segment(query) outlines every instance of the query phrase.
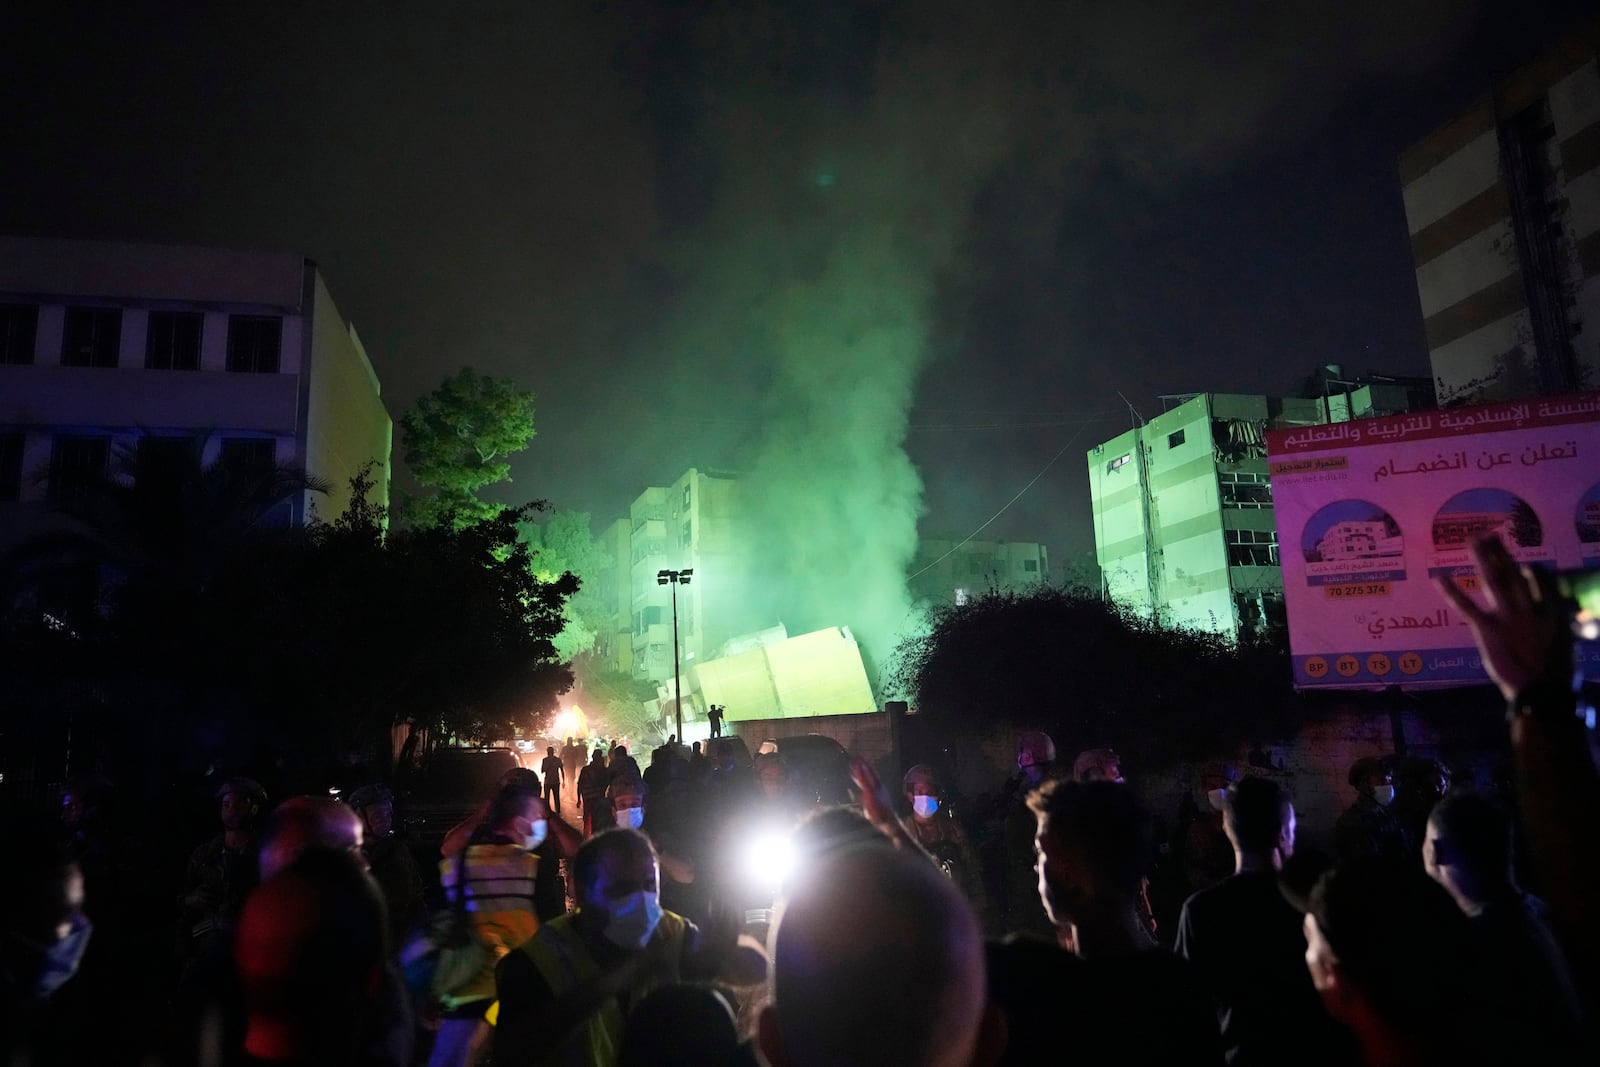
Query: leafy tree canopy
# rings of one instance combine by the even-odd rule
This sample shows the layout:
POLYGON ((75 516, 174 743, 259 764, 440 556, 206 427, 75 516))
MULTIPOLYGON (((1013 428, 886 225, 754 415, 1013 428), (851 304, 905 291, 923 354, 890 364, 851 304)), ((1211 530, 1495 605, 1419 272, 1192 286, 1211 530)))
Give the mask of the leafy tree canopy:
POLYGON ((511 381, 478 374, 465 367, 422 398, 401 418, 405 462, 418 483, 432 491, 432 497, 416 504, 414 519, 425 522, 447 515, 460 527, 488 518, 498 506, 482 501, 477 494, 484 488, 510 480, 510 456, 526 448, 536 433, 534 423, 534 394, 511 381))
POLYGON ((655 683, 607 668, 604 663, 592 655, 583 655, 572 663, 576 680, 576 699, 589 716, 592 724, 608 736, 627 736, 639 741, 658 744, 666 739, 662 718, 645 704, 655 702, 657 694, 655 683))
POLYGON ((1046 586, 1023 593, 993 593, 935 610, 926 633, 901 643, 889 667, 889 689, 906 695, 926 725, 950 733, 982 734, 997 726, 1044 728, 1063 750, 1107 745, 1152 756, 1204 752, 1219 739, 1238 739, 1272 727, 1289 674, 1281 650, 1270 646, 1236 646, 1212 634, 1163 628, 1127 614, 1093 596, 1046 586))
POLYGON ((529 546, 534 577, 543 582, 551 582, 567 574, 575 576, 580 583, 578 592, 566 603, 563 631, 554 639, 559 656, 567 661, 594 648, 599 634, 609 625, 610 614, 599 593, 599 574, 605 562, 604 554, 592 535, 589 514, 573 511, 556 511, 541 524, 526 521, 519 526, 519 538, 529 546))

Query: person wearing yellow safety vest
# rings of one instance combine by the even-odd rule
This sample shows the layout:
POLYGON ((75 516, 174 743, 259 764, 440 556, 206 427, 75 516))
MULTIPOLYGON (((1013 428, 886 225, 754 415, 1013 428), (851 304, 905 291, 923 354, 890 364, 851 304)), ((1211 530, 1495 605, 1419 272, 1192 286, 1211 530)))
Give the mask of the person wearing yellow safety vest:
POLYGON ((441 887, 451 906, 462 908, 470 922, 471 935, 486 949, 478 973, 463 977, 439 998, 443 1009, 428 1067, 472 1067, 489 1038, 489 1014, 495 999, 494 967, 497 961, 535 933, 540 926, 533 901, 540 858, 534 854, 549 834, 552 820, 537 791, 516 780, 503 785, 485 808, 483 816, 459 845, 447 840, 440 866, 441 887))
POLYGON ((653 989, 682 980, 697 980, 764 972, 765 958, 749 943, 737 944, 736 928, 730 923, 712 935, 659 905, 659 861, 650 840, 638 831, 618 829, 599 834, 583 845, 574 861, 578 911, 543 924, 537 933, 499 963, 496 983, 500 1004, 494 1042, 494 1062, 512 1064, 559 1064, 580 1067, 609 1067, 617 1062, 629 1011, 653 989))

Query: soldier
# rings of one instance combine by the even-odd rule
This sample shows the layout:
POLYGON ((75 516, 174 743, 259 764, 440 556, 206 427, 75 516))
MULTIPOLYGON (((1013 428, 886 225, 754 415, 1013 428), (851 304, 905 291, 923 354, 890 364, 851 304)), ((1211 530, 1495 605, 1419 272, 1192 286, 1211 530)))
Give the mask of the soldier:
POLYGON ((1335 842, 1340 861, 1345 862, 1364 857, 1380 859, 1402 865, 1417 864, 1420 853, 1390 809, 1395 797, 1395 788, 1390 772, 1379 758, 1367 757, 1354 762, 1347 779, 1358 794, 1356 802, 1341 815, 1335 826, 1335 842))

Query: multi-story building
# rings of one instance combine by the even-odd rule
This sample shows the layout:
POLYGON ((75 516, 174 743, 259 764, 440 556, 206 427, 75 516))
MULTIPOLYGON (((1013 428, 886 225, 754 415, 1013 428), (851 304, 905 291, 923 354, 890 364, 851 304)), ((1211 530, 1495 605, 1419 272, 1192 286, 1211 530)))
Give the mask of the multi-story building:
POLYGON ((1439 403, 1466 403, 1596 388, 1600 383, 1600 65, 1600 20, 1595 20, 1547 54, 1495 82, 1487 96, 1401 156, 1400 170, 1419 295, 1439 403))
POLYGON ((1050 579, 1049 557, 1045 545, 1033 542, 973 541, 962 542, 957 539, 928 538, 919 541, 917 553, 911 566, 911 594, 919 602, 965 602, 966 598, 991 591, 1017 591, 1032 585, 1047 583, 1050 579))
POLYGON ((681 663, 705 656, 732 636, 733 614, 727 610, 740 569, 733 525, 735 479, 731 475, 691 468, 668 486, 647 488, 631 505, 629 520, 629 586, 631 597, 626 617, 631 618, 631 668, 636 675, 663 683, 673 677, 673 593, 676 588, 678 634, 681 663), (663 569, 694 571, 691 582, 674 586, 658 584, 657 575, 663 569))
POLYGON ((392 427, 378 381, 354 328, 341 317, 315 264, 299 255, 181 247, 0 238, 0 540, 19 536, 37 524, 45 509, 26 507, 105 471, 124 446, 137 455, 140 471, 191 452, 196 438, 203 439, 202 463, 295 464, 331 486, 328 495, 306 493, 288 503, 286 518, 293 523, 340 514, 348 500, 349 478, 372 462, 376 503, 387 503, 392 427))
POLYGON ((1170 626, 1210 631, 1233 639, 1282 618, 1282 578, 1265 443, 1266 430, 1397 413, 1417 404, 1419 381, 1377 376, 1345 380, 1341 367, 1331 366, 1318 371, 1323 395, 1305 398, 1209 393, 1164 397, 1172 405, 1165 413, 1090 450, 1087 455, 1097 557, 1105 596, 1127 609, 1170 626))
POLYGON ((605 625, 597 635, 595 653, 610 669, 626 673, 632 670, 632 641, 631 610, 632 598, 631 519, 618 519, 605 528, 596 539, 600 554, 599 570, 592 578, 607 621, 605 625))

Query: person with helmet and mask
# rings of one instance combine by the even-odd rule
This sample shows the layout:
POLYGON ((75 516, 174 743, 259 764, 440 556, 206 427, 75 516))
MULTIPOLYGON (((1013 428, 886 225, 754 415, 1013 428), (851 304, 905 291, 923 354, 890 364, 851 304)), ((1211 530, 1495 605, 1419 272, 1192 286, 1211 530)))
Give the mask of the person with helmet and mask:
POLYGON ((912 809, 909 827, 914 838, 963 893, 977 914, 982 916, 986 905, 986 897, 976 856, 965 829, 945 802, 944 791, 934 770, 926 764, 918 764, 907 771, 902 780, 902 793, 912 809))
POLYGON ((408 842, 395 832, 393 794, 383 784, 371 784, 357 789, 350 795, 349 804, 364 825, 362 850, 385 901, 391 934, 397 941, 421 919, 424 913, 424 884, 408 842))
POLYGON ((501 961, 496 974, 500 1003, 494 1046, 494 1061, 610 1067, 618 1061, 629 1012, 654 989, 682 981, 702 981, 720 977, 752 982, 764 973, 765 959, 751 942, 740 943, 732 923, 704 929, 659 905, 659 859, 647 836, 634 830, 618 829, 598 834, 582 846, 574 863, 579 908, 573 913, 553 920, 501 961))
POLYGON ((1413 842, 1390 808, 1396 796, 1392 776, 1382 759, 1366 757, 1355 761, 1350 770, 1347 781, 1358 793, 1355 803, 1340 816, 1335 826, 1335 845, 1340 862, 1346 862, 1363 857, 1380 859, 1400 865, 1420 865, 1420 846, 1413 842))
POLYGON ((259 881, 257 825, 267 805, 267 793, 255 780, 236 776, 225 781, 216 792, 222 831, 195 849, 188 862, 179 903, 181 911, 181 953, 185 966, 208 953, 213 941, 231 931, 246 897, 259 881))
POLYGON ((1037 820, 1028 806, 1028 797, 1045 784, 1061 777, 1053 738, 1040 731, 1025 731, 1018 736, 1015 774, 1005 784, 1002 811, 1000 905, 1004 912, 999 933, 1027 933, 1053 938, 1054 931, 1040 902, 1034 865, 1035 857, 1034 838, 1037 820))

